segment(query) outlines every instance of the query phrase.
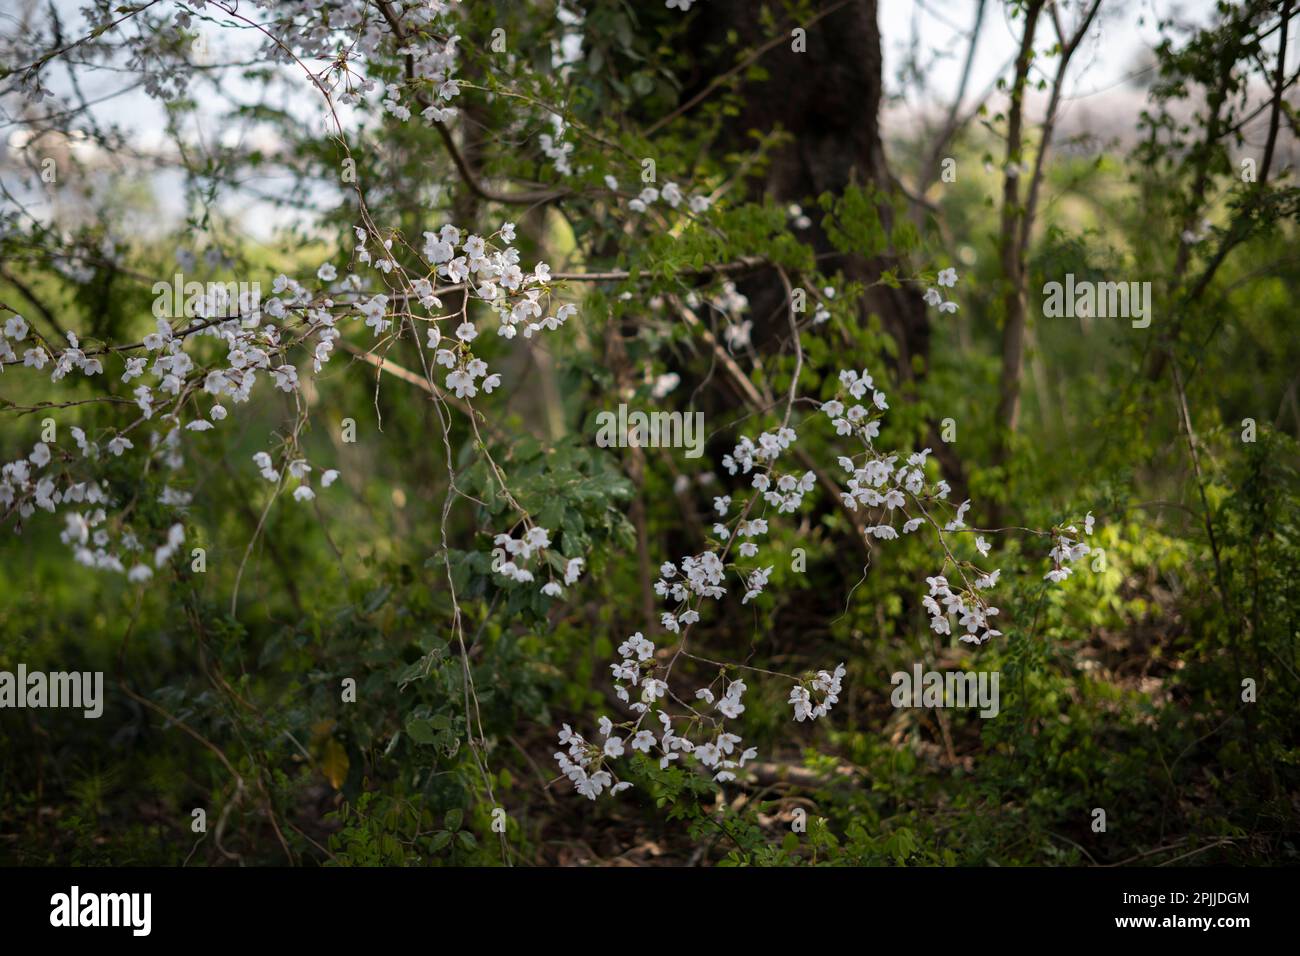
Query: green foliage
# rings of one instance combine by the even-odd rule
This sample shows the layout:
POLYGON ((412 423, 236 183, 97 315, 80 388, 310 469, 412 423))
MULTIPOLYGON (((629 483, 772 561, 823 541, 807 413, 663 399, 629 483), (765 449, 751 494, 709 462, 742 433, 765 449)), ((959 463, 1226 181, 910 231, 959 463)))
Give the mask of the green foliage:
MULTIPOLYGON (((694 92, 686 23, 661 5, 584 2, 583 57, 561 69, 550 55, 553 13, 506 2, 465 5, 466 66, 481 183, 545 180, 550 173, 531 145, 551 122, 533 103, 561 104, 577 147, 572 197, 509 212, 462 185, 430 198, 430 163, 452 176, 436 131, 383 116, 349 148, 368 190, 366 213, 416 236, 444 216, 488 234, 518 214, 523 253, 613 277, 553 285, 581 314, 531 356, 484 334, 482 353, 522 385, 491 397, 492 421, 431 402, 416 373, 429 356, 409 335, 382 345, 404 379, 343 359, 303 393, 302 448, 341 470, 340 495, 290 507, 247 468, 253 454, 280 440, 295 411, 280 393, 248 403, 240 429, 187 437, 187 477, 133 471, 106 456, 104 482, 142 531, 165 532, 164 488, 194 493, 184 548, 147 588, 71 567, 57 526, 34 519, 0 551, 0 669, 104 671, 106 711, 92 726, 70 712, 0 710, 0 861, 27 864, 303 864, 361 866, 600 862, 631 853, 723 866, 887 866, 1297 862, 1300 504, 1294 310, 1297 191, 1285 182, 1240 182, 1224 131, 1241 122, 1263 4, 1226 5, 1222 25, 1156 49, 1156 77, 1134 155, 1051 155, 1042 188, 1055 197, 1027 251, 1030 298, 1052 277, 1152 279, 1161 313, 1147 338, 1088 322, 1031 318, 1022 425, 999 458, 1001 292, 995 176, 978 171, 1002 144, 975 136, 954 145, 964 173, 923 217, 900 194, 862 183, 802 198, 811 231, 793 227, 790 205, 755 187, 799 131, 755 129, 719 148, 719 131, 743 113, 745 87, 771 76, 726 29, 706 49, 736 71, 696 108, 644 133, 694 92), (752 776, 720 786, 696 764, 632 755, 620 800, 587 804, 554 770, 555 728, 626 710, 607 691, 614 648, 634 630, 654 634, 659 606, 649 588, 659 561, 701 551, 711 531, 710 499, 744 486, 714 465, 739 438, 780 424, 798 364, 791 419, 819 486, 762 544, 772 586, 754 602, 710 608, 673 675, 698 684, 847 663, 844 698, 826 721, 792 724, 786 683, 752 681, 741 725, 761 755, 752 776), (841 368, 870 369, 891 396, 880 447, 925 449, 948 418, 959 435, 925 466, 974 501, 973 527, 1009 526, 994 548, 1004 638, 977 649, 930 631, 919 596, 944 559, 931 535, 867 542, 825 483, 842 481, 837 440, 811 403, 832 398, 841 368), (751 343, 732 346, 713 300, 757 263, 792 280, 827 311, 792 350, 782 302, 755 320, 751 343), (708 415, 704 458, 596 446, 597 416, 621 402, 708 415), (1000 716, 893 707, 889 675, 915 665, 999 673, 1000 716), (494 573, 493 536, 520 527, 523 515, 552 532, 549 573, 583 557, 586 572, 558 599, 494 573), (720 200, 662 229, 653 216, 623 217, 605 179, 634 196, 644 158, 720 200), (1093 555, 1062 586, 1047 585, 1043 530, 1082 520, 1096 515, 1093 555), (950 265, 962 273, 958 315, 923 313, 923 350, 904 352, 905 305, 950 265), (510 37, 508 67, 477 43, 499 27, 510 37), (1210 113, 1185 122, 1186 98, 1203 89, 1210 113), (1216 221, 1202 244, 1182 241, 1204 212, 1216 221), (1146 375, 1157 354, 1179 377, 1146 375), (1109 810, 1106 835, 1090 828, 1097 807, 1109 810), (205 548, 207 570, 194 570, 188 548, 205 548)), ((115 216, 151 216, 158 200, 137 184, 112 180, 102 220, 0 235, 0 302, 40 300, 89 347, 135 340, 151 328, 149 289, 99 259, 115 216), (87 264, 81 278, 26 263, 46 253, 87 264)), ((336 174, 339 145, 289 110, 263 102, 233 110, 282 133, 288 159, 215 147, 185 175, 186 234, 226 229, 219 200, 241 175, 296 169, 287 204, 336 174)), ((111 420, 92 393, 131 407, 132 386, 112 376, 19 392, 0 376, 3 461, 28 454, 47 414, 57 416, 56 454, 111 420)), ((323 242, 331 229, 346 238, 362 211, 346 191, 311 231, 288 225, 272 244, 232 240, 216 272, 310 274, 325 259, 347 271, 351 246, 323 242)), ((175 249, 158 239, 129 250, 141 275, 170 275, 175 249)), ((762 5, 764 27, 780 31, 809 4, 762 5)), ((198 104, 181 97, 168 108, 173 135, 198 104)), ((401 78, 397 59, 374 70, 378 80, 401 78)))

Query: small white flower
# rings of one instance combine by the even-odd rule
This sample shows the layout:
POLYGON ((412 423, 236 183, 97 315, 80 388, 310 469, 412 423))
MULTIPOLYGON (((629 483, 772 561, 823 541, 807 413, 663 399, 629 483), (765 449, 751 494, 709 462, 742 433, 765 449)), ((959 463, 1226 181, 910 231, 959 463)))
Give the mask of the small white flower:
POLYGON ((24 339, 28 332, 28 326, 24 319, 19 315, 14 315, 4 323, 4 335, 8 338, 16 341, 20 341, 24 339))
POLYGON ((472 397, 478 393, 472 377, 466 370, 455 370, 446 377, 446 387, 453 389, 457 398, 472 397))

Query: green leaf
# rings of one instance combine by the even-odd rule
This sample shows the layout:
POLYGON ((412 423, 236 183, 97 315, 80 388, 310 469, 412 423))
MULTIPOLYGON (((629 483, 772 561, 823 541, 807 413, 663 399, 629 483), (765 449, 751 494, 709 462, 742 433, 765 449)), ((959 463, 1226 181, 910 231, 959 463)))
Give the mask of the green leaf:
POLYGON ((435 734, 430 720, 424 719, 410 720, 406 725, 407 734, 418 744, 431 744, 435 742, 435 734))

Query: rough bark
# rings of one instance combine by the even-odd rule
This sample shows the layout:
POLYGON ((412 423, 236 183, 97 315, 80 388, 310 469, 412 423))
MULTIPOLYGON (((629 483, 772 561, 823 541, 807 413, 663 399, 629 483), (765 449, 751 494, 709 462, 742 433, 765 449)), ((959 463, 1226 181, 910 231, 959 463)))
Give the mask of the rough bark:
MULTIPOLYGON (((750 197, 804 205, 823 192, 842 193, 847 186, 871 184, 888 193, 893 187, 880 135, 878 115, 882 92, 882 59, 876 0, 851 0, 807 28, 806 52, 796 54, 786 40, 757 61, 769 74, 765 81, 747 84, 740 112, 723 125, 713 147, 715 152, 752 150, 751 130, 769 131, 780 128, 792 134, 792 140, 776 150, 769 165, 746 183, 750 197)), ((682 98, 683 103, 735 65, 708 53, 722 45, 729 30, 738 34, 742 48, 757 48, 773 40, 773 33, 759 21, 759 5, 750 0, 713 0, 702 7, 689 39, 695 52, 696 74, 688 79, 682 98)), ((916 289, 872 289, 859 305, 862 323, 875 313, 899 346, 894 371, 904 386, 927 369, 931 331, 925 304, 916 289)), ((750 300, 756 344, 783 334, 785 293, 777 277, 756 276, 738 285, 750 300)), ((871 281, 895 262, 838 255, 823 262, 824 272, 842 271, 849 280, 871 281)), ((962 483, 959 461, 935 434, 931 441, 951 482, 962 483)), ((815 210, 808 210, 814 223, 808 232, 819 255, 835 252, 819 225, 815 210)), ((892 219, 892 209, 881 210, 888 224, 892 219)))

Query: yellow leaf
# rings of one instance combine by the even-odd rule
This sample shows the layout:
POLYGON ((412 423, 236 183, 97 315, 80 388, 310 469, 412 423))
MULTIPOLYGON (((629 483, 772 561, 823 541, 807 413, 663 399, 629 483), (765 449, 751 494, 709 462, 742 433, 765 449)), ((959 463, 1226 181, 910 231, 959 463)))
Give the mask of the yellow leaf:
POLYGON ((330 738, 324 745, 321 763, 321 769, 335 790, 340 789, 347 776, 350 764, 346 750, 337 740, 330 738))

